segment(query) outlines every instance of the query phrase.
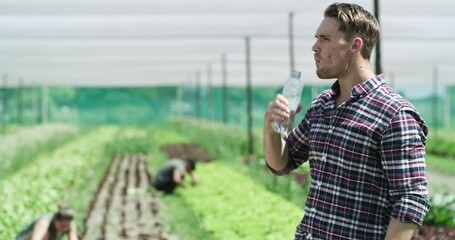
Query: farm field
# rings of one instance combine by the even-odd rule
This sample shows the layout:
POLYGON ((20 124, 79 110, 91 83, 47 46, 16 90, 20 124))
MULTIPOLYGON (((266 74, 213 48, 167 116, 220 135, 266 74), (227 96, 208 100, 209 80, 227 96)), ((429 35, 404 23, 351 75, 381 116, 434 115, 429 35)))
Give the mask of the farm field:
MULTIPOLYGON (((295 228, 303 214, 308 169, 302 167, 299 182, 296 176, 286 177, 276 177, 266 171, 264 167, 260 132, 255 132, 254 155, 246 159, 246 137, 242 129, 193 120, 174 119, 165 125, 153 125, 142 127, 103 126, 87 129, 78 129, 73 126, 55 126, 56 134, 42 140, 36 145, 23 145, 10 149, 8 161, 19 161, 1 169, 5 177, 0 180, 0 216, 7 216, 0 219, 0 239, 14 239, 16 233, 34 218, 44 213, 53 211, 62 203, 76 210, 76 224, 81 239, 105 239, 182 240, 211 239, 215 240, 234 239, 292 239, 295 228), (164 195, 151 188, 150 184, 158 168, 169 158, 188 156, 198 159, 196 174, 200 180, 199 186, 192 186, 188 180, 186 188, 179 188, 173 195, 164 195)), ((455 234, 452 228, 428 227, 415 234, 414 239, 428 239, 428 235, 446 237, 455 234)), ((444 193, 451 190, 438 184, 430 187, 436 193, 444 193)), ((436 174, 441 184, 452 175, 448 172, 436 174)), ((10 138, 26 130, 17 129, 7 134, 10 138)), ((440 173, 429 163, 429 170, 440 173)), ((30 142, 38 142, 30 137, 30 142)), ((429 156, 430 161, 437 157, 429 156)), ((44 131, 52 132, 49 127, 44 131)))

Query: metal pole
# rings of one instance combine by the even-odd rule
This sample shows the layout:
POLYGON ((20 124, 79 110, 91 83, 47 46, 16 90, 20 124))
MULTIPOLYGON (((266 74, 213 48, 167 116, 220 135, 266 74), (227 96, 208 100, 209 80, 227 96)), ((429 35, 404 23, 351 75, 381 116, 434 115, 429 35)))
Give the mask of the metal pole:
POLYGON ((209 63, 207 66, 207 83, 208 87, 207 100, 207 104, 208 118, 209 120, 213 120, 214 116, 213 109, 213 98, 212 79, 212 65, 209 63))
POLYGON ((23 78, 20 78, 18 83, 17 94, 17 123, 19 124, 23 124, 23 107, 22 92, 23 82, 24 82, 23 78))
MULTIPOLYGON (((381 40, 379 39, 376 45, 376 52, 375 69, 377 74, 378 74, 382 73, 381 54, 381 40)), ((374 0, 374 15, 376 18, 379 23, 379 0, 374 0)))
POLYGON ((291 72, 295 70, 295 66, 294 51, 294 41, 293 26, 293 22, 294 14, 295 13, 291 12, 289 14, 289 48, 290 64, 290 68, 291 72))
POLYGON ((31 95, 32 107, 32 124, 36 124, 38 120, 38 98, 37 89, 36 85, 31 85, 31 91, 32 97, 31 95))
POLYGON ((451 104, 450 87, 451 86, 447 85, 445 87, 446 90, 445 95, 445 112, 444 110, 445 116, 445 128, 449 129, 451 126, 451 104))
POLYGON ((253 142, 252 121, 252 92, 251 81, 251 77, 250 46, 250 37, 246 37, 245 40, 245 47, 246 53, 245 51, 246 67, 246 75, 247 85, 246 89, 247 101, 247 120, 248 142, 248 157, 251 157, 253 153, 253 146, 254 142, 253 142))
POLYGON ((185 115, 190 116, 191 116, 194 108, 194 104, 193 91, 194 93, 193 83, 190 75, 187 75, 187 77, 185 87, 186 85, 185 90, 183 95, 184 101, 187 105, 188 107, 185 112, 185 115))
POLYGON ((201 95, 201 82, 200 84, 201 73, 198 71, 196 71, 196 77, 195 82, 196 80, 196 90, 195 94, 196 100, 196 116, 197 118, 201 118, 202 116, 202 112, 201 95))
POLYGON ((176 86, 176 100, 175 105, 176 115, 181 116, 182 116, 182 99, 183 83, 181 84, 176 86))
POLYGON ((2 133, 5 133, 6 131, 6 126, 7 122, 6 119, 8 107, 8 95, 7 97, 8 92, 7 85, 8 76, 5 72, 2 77, 3 90, 2 99, 2 112, 0 118, 1 116, 2 129, 2 133))
POLYGON ((437 137, 438 118, 437 116, 438 98, 437 100, 438 95, 437 91, 438 81, 438 67, 436 64, 433 68, 433 107, 432 111, 433 119, 433 128, 434 136, 437 137))
POLYGON ((48 87, 47 85, 43 85, 42 87, 42 91, 41 108, 41 122, 42 124, 46 124, 48 121, 48 87))
POLYGON ((223 111, 223 123, 227 123, 228 121, 228 111, 227 92, 227 67, 226 54, 223 54, 222 57, 222 93, 223 111))

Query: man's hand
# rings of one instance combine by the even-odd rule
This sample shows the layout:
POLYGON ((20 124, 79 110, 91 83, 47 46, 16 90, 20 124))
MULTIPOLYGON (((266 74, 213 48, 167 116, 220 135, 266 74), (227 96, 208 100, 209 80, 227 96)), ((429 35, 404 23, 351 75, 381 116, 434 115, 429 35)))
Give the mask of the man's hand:
POLYGON ((264 119, 269 123, 273 123, 275 121, 282 121, 290 117, 290 110, 288 106, 288 100, 281 94, 277 94, 275 98, 275 99, 270 102, 269 101, 268 107, 265 113, 264 119))
MULTIPOLYGON (((268 107, 265 113, 264 118, 264 125, 265 123, 264 130, 266 131, 271 129, 273 130, 272 126, 275 121, 282 121, 288 118, 290 118, 291 114, 291 112, 289 108, 289 103, 287 99, 281 94, 277 94, 274 100, 270 102, 269 101, 268 107)), ((302 108, 303 107, 299 104, 297 110, 296 108, 296 113, 300 112, 302 108)))

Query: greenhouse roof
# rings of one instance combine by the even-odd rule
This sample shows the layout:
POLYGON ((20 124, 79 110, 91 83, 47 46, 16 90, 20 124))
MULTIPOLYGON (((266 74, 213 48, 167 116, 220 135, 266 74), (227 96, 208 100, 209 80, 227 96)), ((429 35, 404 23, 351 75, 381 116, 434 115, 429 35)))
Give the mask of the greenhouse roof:
MULTIPOLYGON (((251 80, 253 85, 280 85, 290 72, 288 25, 291 11, 293 12, 295 57, 295 69, 302 71, 302 78, 309 83, 328 83, 317 78, 311 48, 314 41, 314 33, 322 18, 323 10, 333 1, 308 0, 232 0, 228 1, 188 0, 73 0, 69 1, 47 0, 3 0, 0 4, 0 73, 9 85, 16 85, 20 82, 26 85, 117 86, 193 84, 199 71, 202 83, 210 81, 213 85, 221 85, 222 55, 226 57, 228 85, 244 85, 246 81, 245 61, 246 37, 250 37, 251 55, 251 80)), ((399 83, 431 83, 436 68, 439 83, 450 83, 455 73, 455 0, 398 0, 394 1, 380 1, 380 20, 383 32, 382 45, 382 68, 386 76, 399 83)), ((373 0, 368 1, 352 0, 373 12, 373 0)))

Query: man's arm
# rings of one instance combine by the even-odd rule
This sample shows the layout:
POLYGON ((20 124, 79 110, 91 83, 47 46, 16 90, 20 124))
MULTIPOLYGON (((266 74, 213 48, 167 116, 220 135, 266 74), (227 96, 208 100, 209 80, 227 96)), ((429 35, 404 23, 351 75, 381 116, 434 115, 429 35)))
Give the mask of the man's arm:
POLYGON ((178 169, 174 169, 173 176, 173 178, 174 182, 183 187, 185 187, 184 181, 183 180, 184 174, 181 173, 178 169))
POLYGON ((414 232, 417 228, 417 225, 413 223, 404 223, 397 220, 398 219, 391 218, 391 220, 388 226, 387 232, 386 235, 385 240, 410 240, 412 237, 414 232))
POLYGON ((288 150, 285 142, 278 133, 274 132, 273 125, 275 121, 282 121, 285 119, 290 117, 290 111, 288 106, 288 102, 286 98, 280 94, 278 94, 275 99, 268 104, 267 110, 264 116, 263 143, 263 147, 267 164, 273 169, 277 171, 283 170, 286 166, 288 161, 288 150))
POLYGON ((78 240, 78 237, 76 228, 72 228, 69 234, 69 240, 78 240))
POLYGON ((31 239, 34 240, 43 240, 47 232, 48 226, 49 228, 49 223, 46 219, 42 218, 35 223, 31 239))
POLYGON ((381 161, 390 186, 389 192, 393 208, 390 214, 391 218, 386 235, 386 239, 411 239, 413 233, 418 225, 422 224, 425 216, 429 208, 425 160, 425 145, 427 133, 427 129, 425 125, 419 125, 415 115, 410 112, 404 110, 398 112, 394 117, 389 125, 382 138, 381 145, 381 161))

